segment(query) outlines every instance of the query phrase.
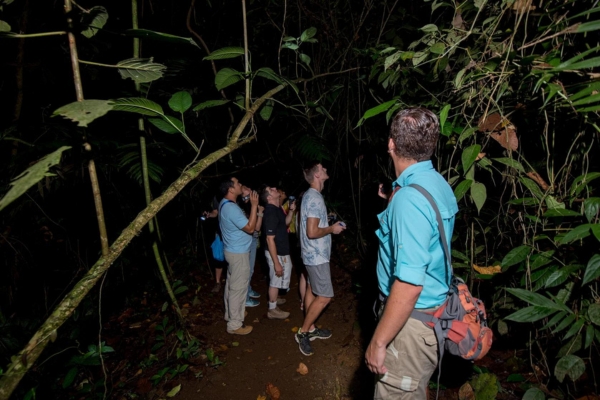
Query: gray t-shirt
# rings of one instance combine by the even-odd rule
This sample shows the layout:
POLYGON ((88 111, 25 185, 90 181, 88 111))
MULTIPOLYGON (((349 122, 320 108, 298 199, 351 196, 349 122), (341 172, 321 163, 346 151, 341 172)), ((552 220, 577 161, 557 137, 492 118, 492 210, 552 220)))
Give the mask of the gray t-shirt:
POLYGON ((325 228, 329 226, 327 216, 327 211, 322 194, 313 188, 309 188, 305 193, 302 199, 301 212, 301 221, 300 238, 302 258, 305 265, 313 266, 328 263, 330 259, 331 245, 331 235, 329 234, 323 237, 316 239, 309 239, 306 234, 307 218, 319 218, 318 228, 325 228))

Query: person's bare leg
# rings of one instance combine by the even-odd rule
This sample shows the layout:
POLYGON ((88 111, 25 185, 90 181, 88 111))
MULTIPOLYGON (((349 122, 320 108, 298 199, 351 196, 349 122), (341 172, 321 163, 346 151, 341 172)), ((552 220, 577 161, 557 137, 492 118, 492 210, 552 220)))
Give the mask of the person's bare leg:
POLYGON ((223 272, 223 268, 215 268, 215 276, 216 282, 218 285, 221 281, 222 274, 223 272))
POLYGON ((301 300, 301 307, 300 305, 301 310, 304 310, 305 306, 305 298, 307 290, 307 281, 305 276, 304 273, 300 273, 299 285, 299 289, 301 300))
POLYGON ((309 332, 315 328, 314 323, 331 300, 331 298, 324 297, 320 296, 314 296, 312 292, 307 290, 306 298, 307 300, 305 307, 306 314, 302 328, 302 332, 309 332), (312 297, 309 304, 308 300, 309 296, 312 297))
POLYGON ((277 300, 279 289, 276 287, 269 287, 268 292, 269 300, 271 303, 275 303, 277 300))

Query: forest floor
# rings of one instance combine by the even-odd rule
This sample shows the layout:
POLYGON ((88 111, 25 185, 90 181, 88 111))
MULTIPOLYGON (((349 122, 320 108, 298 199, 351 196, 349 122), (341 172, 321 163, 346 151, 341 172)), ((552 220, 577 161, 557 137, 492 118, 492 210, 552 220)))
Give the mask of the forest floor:
MULTIPOLYGON (((291 313, 287 320, 271 320, 267 318, 267 283, 258 261, 252 282, 254 289, 261 293, 259 307, 248 308, 245 323, 253 326, 254 330, 247 336, 230 335, 226 331, 226 323, 223 318, 223 289, 217 294, 210 293, 213 283, 205 267, 190 274, 190 279, 198 284, 179 297, 188 322, 188 331, 200 341, 200 351, 194 356, 176 358, 176 348, 182 344, 176 338, 177 327, 173 330, 160 350, 150 350, 159 342, 163 330, 174 323, 164 323, 164 311, 144 314, 130 309, 111 319, 105 328, 104 337, 117 352, 125 355, 128 365, 111 365, 113 384, 119 379, 121 388, 113 391, 111 398, 165 399, 171 397, 184 400, 211 399, 222 400, 306 399, 311 400, 368 399, 373 397, 374 377, 364 365, 364 352, 375 325, 372 310, 373 292, 361 290, 361 285, 371 285, 366 278, 357 276, 358 259, 341 267, 332 262, 332 275, 335 297, 316 324, 331 330, 334 335, 329 339, 312 342, 315 355, 308 357, 302 355, 294 338, 294 331, 302 324, 303 314, 300 308, 297 277, 292 273, 291 290, 284 296, 286 303, 279 308, 291 313), (298 372, 301 362, 307 367, 308 372, 304 375, 298 372), (180 365, 188 365, 184 371, 175 372, 180 365)), ((523 397, 520 383, 507 383, 507 377, 512 373, 511 360, 515 358, 515 351, 492 350, 478 365, 484 370, 495 374, 502 386, 498 399, 515 399, 523 397)), ((475 374, 471 363, 444 359, 439 399, 459 399, 459 390, 475 374)), ((150 310, 160 309, 159 300, 142 299, 142 304, 150 310)), ((430 398, 435 398, 435 388, 430 391, 430 398)), ((474 398, 472 392, 460 398, 474 398)))

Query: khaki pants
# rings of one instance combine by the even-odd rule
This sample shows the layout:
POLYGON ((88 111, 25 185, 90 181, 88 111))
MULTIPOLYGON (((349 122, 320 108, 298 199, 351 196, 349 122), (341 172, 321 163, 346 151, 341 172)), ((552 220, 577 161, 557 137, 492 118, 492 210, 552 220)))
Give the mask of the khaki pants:
POLYGON ((437 341, 433 330, 417 320, 409 318, 405 325, 387 348, 384 364, 388 372, 379 378, 376 384, 374 398, 376 400, 383 399, 422 400, 426 399, 427 388, 429 380, 438 364, 438 350, 437 341))
POLYGON ((248 284, 250 276, 250 263, 249 252, 243 253, 232 253, 224 251, 225 258, 229 265, 227 269, 227 278, 224 292, 225 314, 224 318, 227 322, 227 331, 233 331, 238 329, 243 326, 246 299, 248 291, 248 284))

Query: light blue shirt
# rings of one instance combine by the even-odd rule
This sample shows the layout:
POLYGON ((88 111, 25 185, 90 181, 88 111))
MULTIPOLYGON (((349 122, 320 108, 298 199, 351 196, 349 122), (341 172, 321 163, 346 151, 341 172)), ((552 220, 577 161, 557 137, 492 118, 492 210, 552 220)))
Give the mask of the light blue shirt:
POLYGON ((384 295, 389 296, 392 284, 397 280, 424 287, 415 307, 420 309, 438 306, 445 300, 449 287, 449 280, 451 276, 441 243, 435 212, 428 200, 414 188, 406 186, 414 183, 421 186, 430 193, 439 209, 444 226, 449 249, 456 215, 458 208, 456 199, 451 188, 444 178, 434 169, 431 161, 422 161, 408 167, 393 184, 394 188, 401 187, 394 195, 386 210, 379 214, 380 227, 376 232, 380 243, 378 255, 377 272, 380 290, 384 295))
POLYGON ((252 236, 242 230, 248 223, 248 219, 240 207, 236 203, 224 198, 220 203, 218 217, 224 245, 224 250, 231 253, 249 253, 252 240, 252 236))
POLYGON ((309 188, 304 194, 302 198, 301 209, 301 221, 300 238, 302 258, 305 265, 313 266, 328 263, 330 259, 331 245, 331 235, 329 234, 317 239, 309 239, 306 233, 307 221, 309 217, 319 219, 318 228, 325 228, 329 226, 327 216, 327 211, 323 197, 321 193, 313 188, 309 188))

